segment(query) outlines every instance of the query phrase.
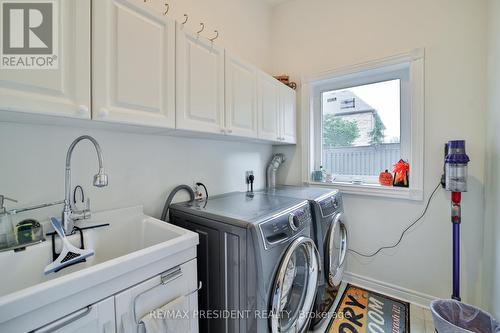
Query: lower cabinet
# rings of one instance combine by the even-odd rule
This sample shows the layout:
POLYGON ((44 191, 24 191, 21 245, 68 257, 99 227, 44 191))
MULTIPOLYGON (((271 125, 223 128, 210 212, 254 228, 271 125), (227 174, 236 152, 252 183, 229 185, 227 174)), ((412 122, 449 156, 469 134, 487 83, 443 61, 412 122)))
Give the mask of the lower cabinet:
POLYGON ((194 259, 183 264, 174 267, 162 273, 122 291, 103 300, 74 312, 42 327, 32 331, 32 333, 137 333, 146 332, 145 326, 141 321, 151 317, 155 320, 166 319, 169 323, 169 327, 175 327, 175 331, 183 333, 197 333, 199 329, 198 319, 196 315, 198 308, 197 261, 194 259))
POLYGON ((141 320, 143 318, 165 318, 170 321, 172 326, 180 333, 194 333, 198 332, 198 320, 194 316, 194 312, 198 309, 197 280, 196 259, 189 262, 171 269, 120 293, 115 296, 115 305, 117 329, 117 333, 141 332, 145 332, 145 327, 141 320))
POLYGON ((95 304, 88 306, 38 329, 31 332, 36 333, 87 333, 91 332, 100 333, 111 333, 116 332, 115 319, 115 313, 114 298, 112 296, 95 304))

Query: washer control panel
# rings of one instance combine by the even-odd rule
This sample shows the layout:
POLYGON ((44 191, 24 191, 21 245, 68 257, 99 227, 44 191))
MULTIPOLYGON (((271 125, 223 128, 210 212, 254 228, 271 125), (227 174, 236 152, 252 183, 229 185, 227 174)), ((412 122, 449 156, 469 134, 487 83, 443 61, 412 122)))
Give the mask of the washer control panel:
POLYGON ((310 227, 312 219, 310 209, 308 203, 299 208, 287 213, 274 218, 263 223, 259 226, 267 248, 284 241, 294 236, 305 228, 310 227))
POLYGON ((327 198, 321 201, 319 204, 321 212, 323 218, 330 216, 334 214, 338 211, 342 211, 343 210, 342 203, 342 199, 340 195, 341 194, 337 194, 327 198))

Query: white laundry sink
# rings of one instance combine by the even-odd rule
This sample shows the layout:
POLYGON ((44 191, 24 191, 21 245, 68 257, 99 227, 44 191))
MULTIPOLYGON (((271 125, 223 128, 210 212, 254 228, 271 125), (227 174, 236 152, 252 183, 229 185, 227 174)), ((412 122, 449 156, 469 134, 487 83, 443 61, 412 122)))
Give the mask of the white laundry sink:
MULTIPOLYGON (((77 224, 82 227, 106 223, 110 226, 84 230, 85 248, 94 248, 95 255, 88 258, 86 262, 67 267, 56 273, 44 275, 44 267, 52 261, 52 244, 51 237, 47 237, 45 242, 31 246, 20 252, 9 251, 0 253, 0 266, 3 270, 0 286, 0 325, 37 309, 58 301, 71 299, 72 295, 86 291, 85 295, 89 296, 101 292, 109 295, 152 275, 160 273, 169 265, 165 260, 170 259, 175 265, 172 255, 194 247, 198 242, 198 234, 142 214, 142 206, 97 213, 90 219, 77 224), (128 273, 135 273, 128 277, 128 273)), ((75 246, 80 247, 80 234, 70 236, 70 240, 75 246)), ((92 303, 92 297, 80 297, 77 299, 87 298, 82 304, 92 303)), ((60 252, 60 241, 56 240, 56 251, 60 252)))

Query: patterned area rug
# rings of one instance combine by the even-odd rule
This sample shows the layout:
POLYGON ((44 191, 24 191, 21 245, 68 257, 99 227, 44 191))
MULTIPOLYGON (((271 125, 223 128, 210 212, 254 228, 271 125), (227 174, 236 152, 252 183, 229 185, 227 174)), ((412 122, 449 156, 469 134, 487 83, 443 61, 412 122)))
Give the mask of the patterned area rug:
POLYGON ((329 333, 405 333, 409 333, 409 303, 399 300, 352 285, 348 285, 345 290, 340 301, 327 331, 329 333))

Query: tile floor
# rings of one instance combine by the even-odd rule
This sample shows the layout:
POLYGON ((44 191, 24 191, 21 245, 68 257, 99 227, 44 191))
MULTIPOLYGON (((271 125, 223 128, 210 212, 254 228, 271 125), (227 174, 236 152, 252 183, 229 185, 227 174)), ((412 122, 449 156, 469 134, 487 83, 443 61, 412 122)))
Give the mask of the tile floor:
POLYGON ((410 333, 434 333, 435 329, 433 323, 432 315, 430 310, 411 304, 410 305, 410 333))

